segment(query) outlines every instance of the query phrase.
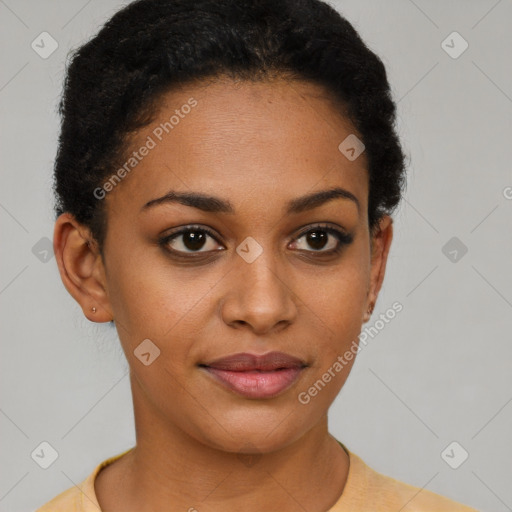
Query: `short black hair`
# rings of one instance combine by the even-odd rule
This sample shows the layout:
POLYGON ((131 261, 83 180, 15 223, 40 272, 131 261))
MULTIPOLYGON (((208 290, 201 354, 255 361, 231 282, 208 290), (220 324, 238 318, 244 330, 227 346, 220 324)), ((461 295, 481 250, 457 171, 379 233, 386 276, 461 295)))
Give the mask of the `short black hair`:
POLYGON ((107 221, 103 201, 95 196, 94 191, 117 168, 128 148, 129 135, 152 121, 161 95, 179 86, 226 75, 241 80, 263 80, 277 75, 307 81, 324 87, 356 128, 365 146, 369 179, 368 216, 370 229, 375 228, 383 214, 391 214, 399 203, 405 186, 405 157, 395 129, 396 111, 384 65, 379 57, 367 47, 353 26, 332 7, 321 0, 136 0, 115 13, 92 39, 71 53, 68 60, 63 92, 59 105, 61 128, 54 171, 55 214, 69 212, 82 224, 89 227, 101 250, 106 233, 107 221))

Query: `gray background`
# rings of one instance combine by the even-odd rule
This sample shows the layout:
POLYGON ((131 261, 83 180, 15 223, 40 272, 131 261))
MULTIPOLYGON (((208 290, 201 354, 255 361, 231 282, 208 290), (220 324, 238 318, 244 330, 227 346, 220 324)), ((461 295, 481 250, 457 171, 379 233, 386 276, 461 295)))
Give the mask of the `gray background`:
MULTIPOLYGON (((511 199, 512 74, 509 55, 512 47, 512 4, 510 0, 388 1, 353 0, 333 3, 355 26, 369 46, 380 55, 386 65, 399 108, 399 131, 410 159, 408 190, 402 207, 395 216, 395 235, 384 285, 369 327, 397 300, 404 308, 361 352, 349 380, 330 411, 330 431, 377 471, 488 511, 512 511, 512 344, 511 199), (457 441, 470 455, 458 469, 451 469, 440 454, 452 441, 457 441), (455 60, 440 45, 455 30, 470 44, 467 50, 455 60), (469 250, 454 263, 443 252, 443 247, 454 236, 469 250)), ((127 366, 112 327, 89 323, 62 285, 53 256, 45 263, 44 243, 53 233, 51 174, 58 133, 57 109, 67 52, 90 37, 123 3, 118 1, 80 0, 0 0, 0 37, 3 50, 0 70, 1 162, 0 222, 2 233, 2 259, 0 285, 2 347, 0 412, 1 442, 0 510, 13 512, 33 510, 63 490, 83 480, 99 462, 134 445, 134 432, 127 366), (30 453, 44 440, 57 450, 59 458, 45 471, 34 462, 30 453), (43 30, 49 32, 60 46, 48 59, 42 59, 30 46, 43 30)), ((449 454, 456 463, 462 452, 458 448, 449 454)), ((447 40, 455 51, 462 47, 447 40)))

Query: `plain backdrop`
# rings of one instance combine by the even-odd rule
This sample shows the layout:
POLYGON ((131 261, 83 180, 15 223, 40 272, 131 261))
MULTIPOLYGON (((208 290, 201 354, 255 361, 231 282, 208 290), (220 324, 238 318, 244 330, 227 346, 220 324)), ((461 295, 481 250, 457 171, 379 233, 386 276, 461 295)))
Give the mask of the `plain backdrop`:
MULTIPOLYGON (((512 3, 508 0, 392 0, 353 0, 330 2, 353 23, 365 41, 384 61, 399 109, 398 129, 410 161, 406 197, 395 217, 395 233, 384 285, 368 328, 398 300, 404 309, 369 341, 360 354, 350 377, 330 411, 330 431, 375 470, 490 512, 512 511, 512 170, 512 71, 510 61, 512 42, 512 3)), ((89 322, 62 285, 49 244, 53 235, 52 176, 59 122, 56 112, 68 51, 89 39, 123 3, 116 0, 1 0, 0 5, 0 38, 3 50, 0 70, 1 152, 0 224, 2 235, 0 282, 1 325, 0 511, 29 512, 86 477, 99 462, 134 445, 133 415, 126 363, 113 328, 89 322), (47 441, 59 456, 49 468, 42 469, 33 456, 47 441), (47 53, 58 43, 54 53, 42 59, 42 37, 47 53)))

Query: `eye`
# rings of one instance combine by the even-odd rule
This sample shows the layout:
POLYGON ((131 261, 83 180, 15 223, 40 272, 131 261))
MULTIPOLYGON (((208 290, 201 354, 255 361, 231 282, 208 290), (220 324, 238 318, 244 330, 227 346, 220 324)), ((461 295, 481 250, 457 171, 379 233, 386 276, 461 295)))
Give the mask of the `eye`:
POLYGON ((293 248, 303 251, 310 252, 316 252, 324 254, 328 254, 340 252, 343 246, 350 244, 353 240, 353 236, 346 233, 331 226, 320 225, 311 227, 304 231, 295 239, 293 248))
MULTIPOLYGON (((163 247, 168 251, 179 257, 196 254, 207 253, 226 249, 217 241, 217 237, 212 231, 205 227, 195 225, 191 225, 174 231, 159 240, 159 245, 163 247)), ((344 246, 350 244, 353 240, 353 236, 341 230, 335 228, 329 225, 317 225, 302 231, 292 243, 292 249, 310 253, 318 253, 322 255, 338 254, 344 246)))
POLYGON ((175 253, 189 254, 210 252, 224 248, 218 243, 214 234, 208 228, 197 226, 189 226, 166 236, 159 241, 159 244, 163 246, 168 250, 175 253))

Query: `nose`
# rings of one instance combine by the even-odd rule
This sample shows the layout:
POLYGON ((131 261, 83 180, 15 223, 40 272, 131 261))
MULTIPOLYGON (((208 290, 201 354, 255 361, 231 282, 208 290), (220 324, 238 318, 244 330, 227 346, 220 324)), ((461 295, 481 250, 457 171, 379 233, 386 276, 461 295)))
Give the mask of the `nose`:
POLYGON ((264 251, 254 262, 248 263, 240 258, 236 262, 237 267, 230 275, 226 293, 222 302, 221 311, 223 321, 231 327, 239 329, 249 329, 256 334, 268 334, 274 331, 284 329, 295 321, 297 314, 297 308, 293 293, 286 281, 282 267, 278 267, 268 252, 264 251))

